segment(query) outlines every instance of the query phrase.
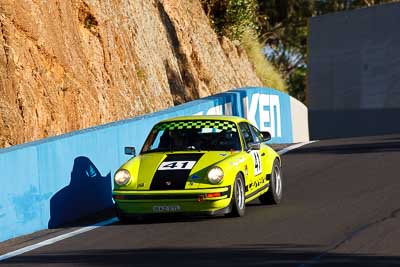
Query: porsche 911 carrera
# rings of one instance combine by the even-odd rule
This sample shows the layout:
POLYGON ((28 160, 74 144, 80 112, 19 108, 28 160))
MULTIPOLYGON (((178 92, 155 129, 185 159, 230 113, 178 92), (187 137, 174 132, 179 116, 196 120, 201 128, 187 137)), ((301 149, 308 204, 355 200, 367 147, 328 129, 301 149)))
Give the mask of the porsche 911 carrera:
POLYGON ((280 156, 266 142, 272 138, 268 132, 261 132, 246 119, 232 116, 185 116, 161 121, 152 128, 138 156, 134 147, 125 147, 125 153, 133 156, 117 170, 114 176, 113 197, 118 218, 123 221, 139 215, 156 214, 190 214, 244 216, 247 203, 257 198, 263 204, 277 204, 281 202, 282 196, 282 165, 280 156))

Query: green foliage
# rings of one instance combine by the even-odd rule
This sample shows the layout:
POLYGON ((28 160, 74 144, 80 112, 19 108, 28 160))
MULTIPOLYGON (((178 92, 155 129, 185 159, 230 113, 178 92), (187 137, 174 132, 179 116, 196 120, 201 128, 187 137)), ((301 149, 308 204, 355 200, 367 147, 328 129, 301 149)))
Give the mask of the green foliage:
POLYGON ((312 16, 314 11, 314 1, 280 0, 273 0, 271 1, 261 1, 259 13, 266 18, 261 27, 260 34, 261 38, 268 50, 267 57, 282 74, 288 85, 289 94, 301 101, 305 102, 306 73, 307 39, 308 30, 307 25, 308 18, 312 16))
POLYGON ((305 102, 307 64, 306 60, 307 56, 307 49, 308 19, 313 16, 326 14, 326 13, 350 10, 383 3, 395 2, 397 0, 278 0, 201 0, 204 8, 217 33, 243 42, 243 36, 248 29, 252 29, 259 37, 263 45, 267 47, 267 55, 269 59, 282 75, 288 85, 288 90, 291 95, 305 102))
POLYGON ((262 82, 264 86, 273 88, 287 93, 287 87, 285 82, 281 75, 271 63, 267 59, 262 52, 263 45, 259 42, 256 34, 252 30, 248 30, 243 33, 242 38, 242 45, 246 52, 255 69, 257 75, 262 82))
POLYGON ((258 20, 258 0, 201 0, 204 9, 216 31, 220 35, 226 36, 232 40, 239 40, 241 43, 255 69, 257 75, 262 82, 264 86, 275 88, 282 91, 287 92, 286 83, 277 70, 267 59, 262 52, 263 46, 258 39, 258 35, 260 22, 258 20))
POLYGON ((355 9, 378 4, 393 2, 393 0, 314 0, 275 0, 265 1, 259 0, 259 16, 266 18, 260 25, 260 35, 262 40, 269 49, 268 58, 280 71, 287 82, 290 95, 306 103, 306 97, 307 49, 308 19, 313 16, 322 15, 328 13, 355 9))
POLYGON ((228 37, 233 40, 235 39, 240 40, 244 32, 250 29, 254 31, 258 31, 259 24, 257 15, 258 5, 257 0, 201 0, 203 6, 209 18, 217 33, 228 37))
POLYGON ((295 96, 298 100, 304 103, 306 102, 306 96, 305 92, 306 84, 307 70, 305 66, 303 66, 295 69, 291 75, 289 76, 288 83, 288 89, 289 93, 291 96, 295 96))
POLYGON ((227 8, 226 17, 230 23, 230 27, 227 28, 226 36, 231 36, 231 38, 240 40, 245 31, 249 30, 258 31, 257 16, 256 10, 258 8, 256 0, 232 0, 228 2, 227 8))

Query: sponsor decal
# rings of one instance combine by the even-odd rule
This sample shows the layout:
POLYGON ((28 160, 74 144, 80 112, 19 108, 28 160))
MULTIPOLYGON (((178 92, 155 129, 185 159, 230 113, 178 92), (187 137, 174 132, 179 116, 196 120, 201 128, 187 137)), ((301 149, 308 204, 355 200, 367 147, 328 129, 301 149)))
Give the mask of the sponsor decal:
POLYGON ((252 95, 250 103, 248 100, 248 97, 243 98, 244 106, 247 107, 246 118, 257 127, 261 131, 268 131, 271 135, 272 138, 277 137, 282 137, 281 117, 280 102, 278 95, 270 95, 256 93, 252 95))
POLYGON ((185 189, 186 183, 191 176, 189 176, 192 169, 195 165, 198 160, 202 157, 203 153, 192 153, 194 154, 187 153, 181 154, 175 153, 173 154, 168 154, 164 161, 160 165, 155 173, 150 186, 150 190, 172 190, 185 189))
POLYGON ((259 151, 253 150, 249 152, 250 153, 252 157, 254 165, 254 176, 255 176, 259 175, 262 171, 262 167, 260 157, 259 151))
POLYGON ((193 115, 228 115, 233 115, 232 108, 232 103, 228 102, 223 105, 218 105, 210 108, 205 112, 201 111, 194 114, 193 115))
POLYGON ((158 169, 159 170, 191 170, 195 164, 197 162, 195 161, 166 161, 162 162, 158 169))

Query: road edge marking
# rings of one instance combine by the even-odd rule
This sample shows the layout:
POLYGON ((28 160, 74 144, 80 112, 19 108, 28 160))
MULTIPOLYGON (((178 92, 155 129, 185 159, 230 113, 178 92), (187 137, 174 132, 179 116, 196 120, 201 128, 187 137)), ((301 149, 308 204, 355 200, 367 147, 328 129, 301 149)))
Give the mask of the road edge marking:
MULTIPOLYGON (((115 217, 112 218, 93 225, 80 228, 71 232, 42 241, 36 244, 21 248, 11 252, 5 253, 7 254, 0 255, 0 261, 2 261, 22 254, 42 247, 50 245, 55 243, 69 238, 95 229, 104 226, 109 225, 118 221, 119 220, 115 217)), ((289 146, 276 152, 280 155, 282 155, 290 151, 311 143, 317 142, 319 140, 314 140, 316 141, 311 141, 299 143, 289 146)))
POLYGON ((100 222, 90 226, 83 227, 81 228, 68 233, 57 236, 26 247, 21 248, 11 252, 5 253, 7 254, 0 255, 0 261, 2 261, 22 254, 36 249, 42 247, 53 244, 71 237, 87 232, 103 226, 109 225, 118 221, 117 217, 113 217, 113 218, 100 222))
POLYGON ((310 141, 294 144, 278 151, 276 152, 280 155, 282 155, 290 151, 301 147, 305 145, 312 144, 310 143, 318 142, 318 140, 314 140, 310 141))

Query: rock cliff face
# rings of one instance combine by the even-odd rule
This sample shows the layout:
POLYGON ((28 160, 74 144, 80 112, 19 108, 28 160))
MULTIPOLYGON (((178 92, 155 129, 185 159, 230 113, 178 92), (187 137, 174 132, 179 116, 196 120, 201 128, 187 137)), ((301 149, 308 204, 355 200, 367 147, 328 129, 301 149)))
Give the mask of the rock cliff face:
POLYGON ((58 0, 50 1, 28 0, 1 0, 0 8, 0 147, 5 147, 92 126, 164 109, 174 105, 240 86, 256 86, 261 84, 244 52, 226 39, 219 39, 211 28, 198 0, 107 0, 103 1, 89 0, 58 0))

